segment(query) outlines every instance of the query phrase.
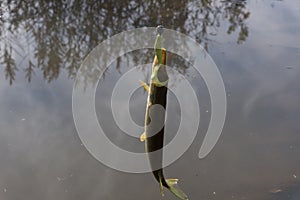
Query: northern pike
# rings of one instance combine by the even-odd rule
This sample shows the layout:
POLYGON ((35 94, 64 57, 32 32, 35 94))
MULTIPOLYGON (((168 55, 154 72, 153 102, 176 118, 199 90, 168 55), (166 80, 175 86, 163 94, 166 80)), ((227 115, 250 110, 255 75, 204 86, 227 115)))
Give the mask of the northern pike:
POLYGON ((176 186, 179 179, 165 179, 163 172, 162 164, 163 156, 164 132, 165 111, 166 109, 168 85, 168 77, 165 65, 166 65, 166 50, 162 48, 162 28, 158 26, 157 31, 157 35, 154 47, 155 51, 155 57, 152 66, 152 73, 150 83, 150 87, 145 83, 141 81, 142 85, 148 93, 147 105, 146 109, 145 120, 145 132, 141 135, 140 140, 145 142, 145 148, 150 164, 153 174, 155 178, 159 183, 162 196, 164 195, 163 188, 164 187, 171 191, 174 195, 183 200, 187 200, 188 199, 186 194, 176 186), (155 104, 156 105, 162 106, 164 109, 155 108, 155 104))

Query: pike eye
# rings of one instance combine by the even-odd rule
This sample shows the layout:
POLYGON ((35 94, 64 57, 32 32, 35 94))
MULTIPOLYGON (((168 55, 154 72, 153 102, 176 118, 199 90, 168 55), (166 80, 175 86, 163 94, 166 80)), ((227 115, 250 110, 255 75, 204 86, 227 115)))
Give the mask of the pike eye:
POLYGON ((168 80, 168 77, 166 77, 163 71, 162 67, 160 67, 157 72, 157 77, 160 82, 164 82, 164 81, 168 80))

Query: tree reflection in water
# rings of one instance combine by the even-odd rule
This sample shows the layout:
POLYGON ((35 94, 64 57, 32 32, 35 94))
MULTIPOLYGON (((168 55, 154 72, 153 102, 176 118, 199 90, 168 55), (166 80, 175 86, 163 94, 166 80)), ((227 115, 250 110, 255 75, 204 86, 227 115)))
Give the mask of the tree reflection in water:
MULTIPOLYGON (((103 0, 91 1, 27 1, 8 0, 0 2, 0 34, 1 42, 0 47, 1 51, 0 55, 1 67, 3 68, 5 78, 12 84, 16 77, 17 71, 24 72, 26 79, 30 82, 36 71, 40 70, 43 74, 44 80, 51 81, 57 79, 62 70, 66 70, 70 79, 74 77, 84 57, 100 42, 113 35, 125 30, 139 27, 163 25, 168 28, 182 32, 194 38, 208 50, 209 43, 217 32, 218 27, 220 27, 222 22, 227 25, 227 33, 230 34, 234 32, 238 33, 237 43, 241 43, 246 40, 248 33, 248 28, 245 21, 251 14, 247 11, 247 7, 246 1, 240 0, 233 1, 229 0, 201 0, 195 1, 187 0, 181 1, 163 0, 159 1, 155 0, 151 1, 121 1, 113 0, 108 2, 103 0)), ((120 62, 117 62, 117 67, 120 67, 120 62)))

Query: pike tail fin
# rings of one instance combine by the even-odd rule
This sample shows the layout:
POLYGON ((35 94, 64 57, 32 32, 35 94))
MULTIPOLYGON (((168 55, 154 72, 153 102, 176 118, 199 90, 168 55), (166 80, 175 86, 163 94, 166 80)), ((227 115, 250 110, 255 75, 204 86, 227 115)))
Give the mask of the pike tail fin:
POLYGON ((178 179, 166 179, 166 183, 167 183, 169 187, 168 189, 176 196, 182 200, 188 200, 188 198, 186 194, 179 188, 178 187, 177 185, 178 179))

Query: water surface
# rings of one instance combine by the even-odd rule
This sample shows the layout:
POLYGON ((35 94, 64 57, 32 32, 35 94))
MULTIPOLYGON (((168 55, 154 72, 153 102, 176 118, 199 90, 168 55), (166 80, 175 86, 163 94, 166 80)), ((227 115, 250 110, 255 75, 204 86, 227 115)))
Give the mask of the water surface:
MULTIPOLYGON (((116 171, 105 166, 93 158, 81 143, 73 121, 72 110, 72 89, 75 75, 84 58, 97 44, 113 35, 129 29, 164 24, 166 28, 174 29, 190 36, 203 45, 216 63, 223 77, 227 94, 227 117, 221 137, 214 149, 208 156, 200 160, 197 155, 210 119, 210 98, 204 82, 198 74, 190 80, 199 100, 201 112, 200 128, 195 141, 184 155, 165 170, 166 175, 179 177, 181 186, 191 199, 230 199, 293 200, 299 199, 300 191, 300 128, 299 124, 300 116, 300 67, 299 63, 300 49, 300 2, 296 0, 284 0, 244 1, 181 1, 181 3, 170 1, 113 1, 109 2, 101 1, 62 1, 36 2, 20 1, 1 1, 0 6, 0 58, 1 62, 0 79, 0 198, 4 200, 19 199, 58 199, 160 199, 159 188, 151 174, 129 174, 116 171)), ((120 76, 133 67, 128 64, 128 58, 134 65, 152 62, 152 49, 127 54, 112 64, 104 79, 100 81, 96 96, 96 107, 99 120, 109 132, 108 138, 125 149, 143 153, 144 145, 134 138, 126 136, 115 125, 108 107, 111 90, 120 76)), ((141 88, 134 93, 130 106, 133 119, 139 124, 143 124, 146 95, 141 88)), ((175 117, 168 119, 170 133, 165 140, 170 141, 177 128, 179 109, 175 95, 169 94, 168 112, 175 117)), ((184 73, 188 73, 189 65, 174 56, 174 65, 184 73)), ((167 193, 165 199, 175 199, 172 194, 167 193)), ((145 79, 150 71, 145 69, 145 79)))

